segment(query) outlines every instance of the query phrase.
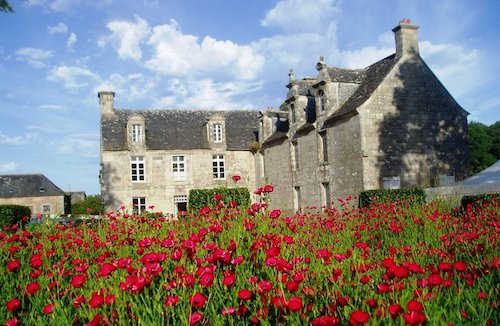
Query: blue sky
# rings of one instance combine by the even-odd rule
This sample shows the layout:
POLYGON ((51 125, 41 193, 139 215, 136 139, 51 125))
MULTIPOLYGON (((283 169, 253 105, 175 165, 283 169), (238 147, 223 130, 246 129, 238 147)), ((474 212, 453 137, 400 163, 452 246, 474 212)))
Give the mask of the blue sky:
POLYGON ((285 0, 281 1, 261 0, 244 1, 224 0, 104 0, 96 1, 74 0, 9 0, 16 14, 0 13, 0 163, 0 174, 43 173, 64 191, 85 191, 89 194, 99 194, 99 110, 97 94, 98 90, 112 90, 116 92, 115 104, 117 108, 265 109, 271 107, 277 108, 285 98, 289 69, 294 68, 296 78, 316 75, 315 65, 321 55, 328 65, 345 68, 363 68, 394 52, 394 37, 391 30, 405 17, 419 26, 419 42, 421 56, 464 109, 471 113, 468 119, 490 124, 500 119, 500 42, 499 1, 437 0, 285 0))

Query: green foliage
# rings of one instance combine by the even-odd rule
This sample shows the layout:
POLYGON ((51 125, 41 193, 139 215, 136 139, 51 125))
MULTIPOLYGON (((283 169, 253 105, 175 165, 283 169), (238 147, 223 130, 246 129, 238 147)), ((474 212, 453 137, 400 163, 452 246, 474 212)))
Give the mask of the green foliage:
POLYGON ((25 206, 15 205, 0 205, 0 227, 2 228, 6 226, 10 226, 17 223, 21 221, 23 216, 27 216, 28 218, 31 216, 31 212, 29 208, 25 206))
POLYGON ((226 205, 233 201, 236 201, 237 205, 241 207, 245 207, 249 206, 250 202, 250 194, 247 188, 241 187, 237 188, 222 188, 200 189, 194 189, 190 190, 189 195, 188 201, 190 210, 194 210, 199 209, 205 206, 213 206, 215 202, 213 197, 217 194, 222 195, 222 200, 226 205))
POLYGON ((7 0, 0 0, 0 12, 8 12, 13 13, 14 11, 13 9, 7 0))
POLYGON ((484 206, 482 205, 484 204, 491 201, 495 198, 500 198, 500 193, 496 193, 494 194, 485 194, 473 195, 469 195, 462 197, 461 202, 461 208, 466 210, 469 205, 472 205, 472 208, 484 206))
POLYGON ((477 122, 470 122, 468 126, 470 159, 469 164, 469 173, 474 174, 480 172, 496 162, 500 157, 500 120, 494 124, 490 126, 477 122))
POLYGON ((423 189, 419 188, 403 188, 401 189, 389 189, 367 190, 360 193, 359 200, 359 207, 366 207, 376 203, 402 202, 416 204, 421 204, 425 203, 426 195, 423 189))
POLYGON ((101 201, 101 196, 99 195, 92 195, 87 197, 85 200, 74 203, 72 203, 71 208, 71 213, 74 214, 88 214, 89 212, 93 214, 101 214, 103 211, 101 201))

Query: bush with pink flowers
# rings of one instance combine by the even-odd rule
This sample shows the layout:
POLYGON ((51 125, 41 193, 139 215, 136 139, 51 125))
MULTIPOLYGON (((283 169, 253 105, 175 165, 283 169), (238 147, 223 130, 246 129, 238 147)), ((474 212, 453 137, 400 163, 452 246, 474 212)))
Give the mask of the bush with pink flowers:
MULTIPOLYGON (((8 325, 137 325, 249 325, 253 324, 272 325, 365 325, 407 324, 412 325, 500 325, 500 260, 498 243, 500 231, 500 201, 494 198, 481 206, 465 211, 451 211, 436 203, 411 206, 383 204, 340 212, 326 207, 322 212, 288 215, 280 211, 268 211, 265 204, 256 204, 246 211, 223 202, 187 215, 181 220, 172 222, 169 216, 159 213, 153 218, 126 214, 121 210, 78 225, 39 224, 24 230, 6 228, 0 232, 0 323, 8 325)), ((259 191, 267 196, 274 189, 268 188, 259 191)))

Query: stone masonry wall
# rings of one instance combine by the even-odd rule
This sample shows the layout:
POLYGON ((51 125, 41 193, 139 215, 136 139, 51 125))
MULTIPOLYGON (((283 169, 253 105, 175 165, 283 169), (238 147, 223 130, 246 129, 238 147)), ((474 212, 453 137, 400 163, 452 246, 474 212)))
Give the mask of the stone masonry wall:
POLYGON ((103 171, 101 175, 106 175, 106 180, 101 180, 102 188, 102 193, 106 195, 104 199, 106 211, 117 210, 122 203, 132 210, 132 197, 146 197, 146 206, 155 205, 155 211, 161 211, 170 213, 174 212, 174 195, 188 195, 191 188, 234 187, 236 183, 230 178, 234 175, 241 175, 241 180, 235 186, 248 187, 250 193, 256 188, 254 156, 250 151, 213 151, 208 149, 204 150, 149 151, 142 153, 136 153, 132 155, 143 155, 145 159, 145 182, 131 182, 130 159, 131 154, 127 151, 103 152, 101 162, 103 171), (172 155, 185 155, 186 165, 186 179, 181 181, 174 181, 172 170, 172 155), (214 180, 212 173, 212 157, 216 154, 223 154, 225 161, 225 180, 214 180))
POLYGON ((0 204, 20 205, 29 207, 32 213, 32 217, 35 217, 39 214, 48 214, 46 215, 55 214, 64 214, 64 196, 45 196, 43 197, 32 197, 0 198, 0 204), (50 212, 43 212, 43 205, 50 205, 50 212))
POLYGON ((287 138, 281 143, 276 142, 264 149, 264 157, 265 179, 266 183, 270 184, 275 186, 274 191, 271 195, 272 200, 269 206, 273 209, 280 209, 286 211, 292 211, 293 209, 292 184, 290 150, 290 145, 287 138))

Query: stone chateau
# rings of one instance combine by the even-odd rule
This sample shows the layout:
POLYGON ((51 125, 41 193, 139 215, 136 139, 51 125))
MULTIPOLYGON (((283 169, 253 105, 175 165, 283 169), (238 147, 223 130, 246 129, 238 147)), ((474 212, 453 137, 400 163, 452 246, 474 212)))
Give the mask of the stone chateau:
POLYGON ((467 112, 456 102, 419 55, 417 32, 419 27, 403 19, 394 29, 396 50, 394 54, 363 69, 344 69, 328 66, 322 57, 316 65, 318 76, 297 79, 290 70, 287 98, 279 110, 255 111, 122 110, 114 108, 114 92, 99 92, 101 112, 101 188, 106 210, 116 210, 121 204, 143 211, 153 204, 156 210, 175 213, 186 208, 189 189, 234 185, 231 176, 241 175, 239 186, 247 186, 251 191, 265 183, 274 184, 272 206, 290 211, 328 205, 338 199, 356 195, 367 189, 408 187, 412 186, 429 187, 448 185, 465 178, 468 155, 467 136, 467 112))

